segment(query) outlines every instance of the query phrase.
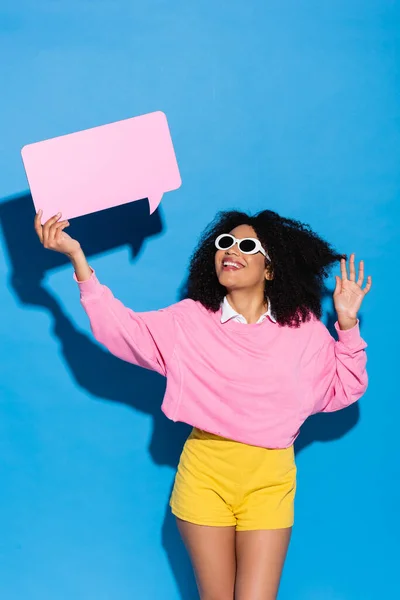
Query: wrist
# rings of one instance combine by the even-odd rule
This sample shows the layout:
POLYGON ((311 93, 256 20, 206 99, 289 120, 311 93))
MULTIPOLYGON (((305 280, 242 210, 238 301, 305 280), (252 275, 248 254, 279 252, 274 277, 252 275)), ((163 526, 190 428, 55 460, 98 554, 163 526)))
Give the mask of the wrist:
POLYGON ((79 247, 79 248, 70 253, 67 253, 67 256, 73 263, 76 262, 83 257, 85 256, 81 247, 79 247))
POLYGON ((348 318, 350 317, 342 318, 338 317, 338 323, 341 330, 347 330, 352 328, 357 324, 358 318, 356 317, 348 318))

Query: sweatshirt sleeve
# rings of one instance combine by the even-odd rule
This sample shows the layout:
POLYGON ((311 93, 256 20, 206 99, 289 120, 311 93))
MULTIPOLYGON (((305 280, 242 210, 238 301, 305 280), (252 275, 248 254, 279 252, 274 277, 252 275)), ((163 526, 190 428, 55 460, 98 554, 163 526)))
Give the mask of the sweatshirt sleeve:
POLYGON ((161 310, 146 312, 135 312, 127 307, 113 295, 110 289, 99 282, 93 269, 90 279, 82 282, 78 281, 74 272, 73 276, 79 287, 81 303, 89 318, 91 329, 95 339, 107 348, 112 354, 130 363, 155 371, 165 376, 167 375, 168 364, 173 355, 176 336, 175 318, 171 307, 161 310))
POLYGON ((349 330, 341 330, 337 320, 335 326, 338 336, 338 342, 333 338, 324 324, 320 322, 323 328, 321 332, 324 342, 315 356, 313 387, 314 407, 313 414, 320 412, 333 412, 346 407, 357 401, 365 392, 368 386, 368 377, 366 369, 367 357, 365 349, 367 345, 360 334, 358 319, 356 325, 349 330))

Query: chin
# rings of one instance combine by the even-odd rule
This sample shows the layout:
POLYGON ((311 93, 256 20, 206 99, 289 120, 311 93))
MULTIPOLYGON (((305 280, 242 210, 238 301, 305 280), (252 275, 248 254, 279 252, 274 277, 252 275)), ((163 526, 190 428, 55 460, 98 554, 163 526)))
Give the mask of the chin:
POLYGON ((221 285, 226 288, 227 291, 230 291, 238 287, 243 287, 243 281, 241 286, 240 282, 237 277, 233 276, 228 273, 227 273, 222 272, 218 278, 221 285))

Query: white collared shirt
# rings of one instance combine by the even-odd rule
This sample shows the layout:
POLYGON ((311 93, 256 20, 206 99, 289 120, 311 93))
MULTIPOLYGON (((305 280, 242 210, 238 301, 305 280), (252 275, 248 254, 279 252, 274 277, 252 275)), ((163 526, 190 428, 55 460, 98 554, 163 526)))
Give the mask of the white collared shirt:
MULTIPOLYGON (((225 323, 231 319, 244 324, 247 324, 247 321, 244 316, 236 312, 229 303, 226 296, 221 304, 221 323, 225 323)), ((271 311, 271 304, 268 298, 268 309, 259 319, 256 323, 262 323, 268 315, 272 321, 276 324, 276 319, 272 316, 271 311)))

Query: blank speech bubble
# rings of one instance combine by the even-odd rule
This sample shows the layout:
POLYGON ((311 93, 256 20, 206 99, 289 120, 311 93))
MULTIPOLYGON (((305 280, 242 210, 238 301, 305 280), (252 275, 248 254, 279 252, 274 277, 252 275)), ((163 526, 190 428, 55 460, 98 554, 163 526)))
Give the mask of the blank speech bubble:
POLYGON ((138 200, 148 198, 151 214, 156 210, 164 193, 180 188, 181 179, 166 116, 163 112, 159 111, 23 146, 21 153, 36 211, 43 209, 42 223, 60 211, 64 219, 69 219, 138 200))

